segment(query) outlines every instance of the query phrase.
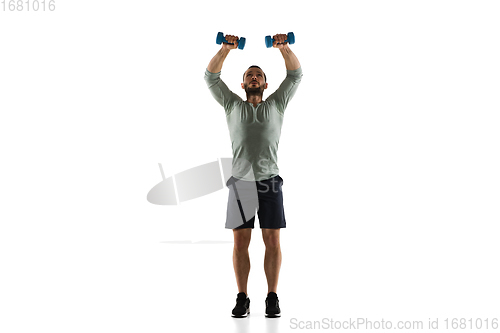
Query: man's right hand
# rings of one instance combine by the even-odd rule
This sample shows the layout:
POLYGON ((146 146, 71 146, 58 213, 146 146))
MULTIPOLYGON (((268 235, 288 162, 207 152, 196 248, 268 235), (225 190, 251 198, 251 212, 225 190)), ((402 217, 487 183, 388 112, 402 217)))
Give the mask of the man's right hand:
POLYGON ((225 38, 228 42, 228 43, 223 42, 222 47, 224 49, 230 50, 235 49, 238 47, 238 42, 237 42, 239 38, 236 36, 230 35, 226 35, 225 38), (233 43, 235 45, 227 44, 229 43, 233 43))

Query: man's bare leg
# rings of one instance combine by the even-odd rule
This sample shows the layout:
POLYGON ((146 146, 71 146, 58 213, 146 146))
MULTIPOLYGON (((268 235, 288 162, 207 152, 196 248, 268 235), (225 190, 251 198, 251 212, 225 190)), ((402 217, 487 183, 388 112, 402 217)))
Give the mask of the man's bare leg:
POLYGON ((248 249, 251 237, 252 228, 248 228, 246 229, 233 229, 234 239, 233 259, 233 263, 238 289, 239 292, 243 292, 248 296, 247 289, 247 285, 250 268, 250 261, 248 249))
POLYGON ((266 247, 265 253, 264 264, 264 268, 268 284, 268 293, 273 292, 277 293, 277 287, 282 258, 280 246, 280 229, 262 229, 262 233, 264 242, 266 247))

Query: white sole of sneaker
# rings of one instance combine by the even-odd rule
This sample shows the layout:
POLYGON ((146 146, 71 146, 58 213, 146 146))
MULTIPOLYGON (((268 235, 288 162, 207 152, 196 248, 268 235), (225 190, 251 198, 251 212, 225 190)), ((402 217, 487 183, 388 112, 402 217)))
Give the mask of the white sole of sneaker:
POLYGON ((250 314, 250 311, 246 312, 248 313, 238 316, 232 315, 233 318, 243 318, 248 317, 246 316, 250 314))
POLYGON ((276 318, 282 316, 279 314, 272 315, 266 314, 265 314, 266 317, 271 318, 276 318))

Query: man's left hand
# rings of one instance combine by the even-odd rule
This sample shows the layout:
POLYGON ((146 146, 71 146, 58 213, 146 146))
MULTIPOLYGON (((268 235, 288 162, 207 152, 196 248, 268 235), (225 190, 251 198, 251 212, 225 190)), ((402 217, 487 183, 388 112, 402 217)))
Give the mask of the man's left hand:
POLYGON ((273 36, 274 41, 273 44, 273 48, 276 48, 281 49, 286 45, 288 45, 288 41, 286 44, 285 41, 287 38, 288 37, 287 34, 277 34, 273 36))

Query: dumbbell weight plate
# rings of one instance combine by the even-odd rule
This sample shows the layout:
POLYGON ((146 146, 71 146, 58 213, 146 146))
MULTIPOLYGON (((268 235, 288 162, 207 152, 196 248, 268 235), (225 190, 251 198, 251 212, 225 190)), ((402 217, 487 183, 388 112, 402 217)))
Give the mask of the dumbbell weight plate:
POLYGON ((220 45, 224 40, 224 36, 222 32, 218 32, 216 40, 216 43, 220 45))
POLYGON ((245 46, 246 40, 246 38, 242 37, 241 36, 238 42, 238 49, 243 50, 245 46))
POLYGON ((271 36, 266 36, 265 39, 265 43, 267 48, 269 48, 273 46, 273 40, 271 36))

